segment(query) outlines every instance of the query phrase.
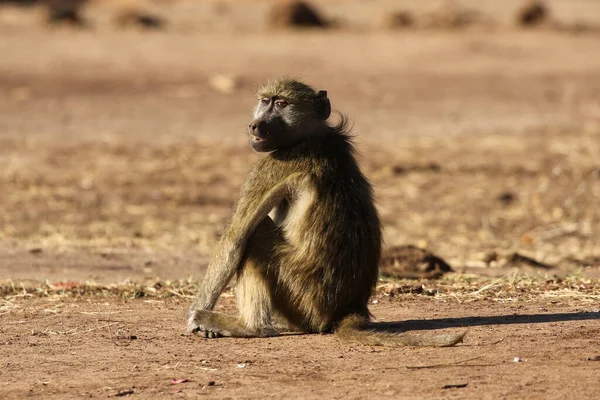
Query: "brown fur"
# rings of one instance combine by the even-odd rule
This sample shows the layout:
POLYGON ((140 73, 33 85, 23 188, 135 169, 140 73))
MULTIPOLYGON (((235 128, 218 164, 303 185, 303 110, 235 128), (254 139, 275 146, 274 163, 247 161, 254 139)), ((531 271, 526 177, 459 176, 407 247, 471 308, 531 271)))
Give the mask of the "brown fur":
POLYGON ((376 332, 376 326, 369 323, 368 301, 376 284, 381 253, 381 227, 374 204, 371 186, 361 172, 355 159, 353 146, 344 121, 338 126, 331 126, 324 120, 315 116, 315 108, 309 104, 329 103, 324 92, 317 93, 308 86, 295 81, 281 80, 270 83, 259 92, 261 97, 285 100, 288 104, 280 108, 260 103, 250 130, 251 137, 262 136, 274 150, 254 165, 244 185, 230 222, 211 260, 205 279, 189 313, 188 329, 204 336, 264 337, 277 335, 272 322, 272 313, 282 316, 289 324, 307 332, 318 333, 335 331, 343 338, 368 344, 422 345, 448 346, 459 342, 464 334, 424 338, 416 335, 376 332), (237 274, 238 281, 239 319, 211 312, 219 295, 232 277, 237 274), (279 126, 303 140, 278 142, 278 132, 273 132, 271 126, 279 126), (304 127, 318 125, 317 129, 298 137, 304 127), (256 124, 268 123, 266 133, 256 131, 256 124))

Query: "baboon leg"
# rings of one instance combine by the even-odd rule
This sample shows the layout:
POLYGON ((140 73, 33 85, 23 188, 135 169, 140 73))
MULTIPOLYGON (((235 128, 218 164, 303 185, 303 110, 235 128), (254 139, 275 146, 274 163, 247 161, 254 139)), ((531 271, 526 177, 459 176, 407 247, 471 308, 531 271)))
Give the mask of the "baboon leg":
POLYGON ((272 336, 277 335, 277 331, 273 328, 272 321, 272 300, 269 287, 268 282, 265 276, 252 262, 248 262, 240 272, 238 276, 238 281, 236 289, 236 293, 240 315, 240 321, 249 330, 259 333, 259 336, 272 336))
POLYGON ((259 225, 249 240, 242 267, 238 272, 237 296, 240 319, 247 328, 256 332, 260 332, 260 336, 273 336, 278 334, 272 324, 273 295, 272 290, 276 284, 280 263, 276 253, 277 246, 283 246, 284 242, 280 232, 270 217, 266 217, 259 225))
POLYGON ((274 254, 275 245, 283 240, 273 221, 268 216, 259 224, 254 232, 249 238, 247 248, 238 271, 236 294, 240 316, 236 318, 205 310, 197 310, 194 314, 194 321, 197 327, 194 332, 201 336, 210 338, 222 336, 241 337, 262 337, 279 335, 271 323, 272 307, 271 284, 270 280, 276 280, 279 264, 274 254))

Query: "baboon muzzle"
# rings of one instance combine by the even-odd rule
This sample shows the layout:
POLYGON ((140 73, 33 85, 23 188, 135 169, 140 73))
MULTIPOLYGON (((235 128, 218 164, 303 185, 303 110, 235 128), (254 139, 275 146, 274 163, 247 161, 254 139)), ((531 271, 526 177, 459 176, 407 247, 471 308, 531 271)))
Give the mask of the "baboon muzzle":
POLYGON ((256 119, 252 121, 249 125, 249 135, 262 139, 266 139, 269 137, 276 135, 284 130, 284 125, 280 118, 273 118, 269 119, 256 119))
POLYGON ((285 125, 280 118, 273 118, 265 119, 259 118, 252 121, 249 125, 248 132, 250 136, 250 143, 253 149, 260 152, 267 151, 271 151, 277 148, 278 142, 281 142, 283 138, 281 135, 285 129, 285 125))

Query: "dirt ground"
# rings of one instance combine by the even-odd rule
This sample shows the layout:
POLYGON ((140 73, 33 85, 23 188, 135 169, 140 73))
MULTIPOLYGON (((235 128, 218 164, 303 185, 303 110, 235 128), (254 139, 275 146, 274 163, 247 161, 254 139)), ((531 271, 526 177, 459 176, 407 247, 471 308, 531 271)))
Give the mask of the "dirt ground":
MULTIPOLYGON (((520 2, 462 1, 455 4, 484 14, 483 22, 464 28, 417 27, 392 31, 381 26, 387 12, 406 8, 422 19, 441 3, 345 0, 315 2, 336 27, 329 30, 271 30, 263 22, 271 1, 151 1, 147 9, 167 18, 165 30, 120 29, 110 24, 115 4, 99 0, 84 10, 88 28, 44 26, 41 10, 0 5, 0 398, 162 397, 271 398, 597 398, 600 394, 600 81, 600 4, 590 0, 550 1, 553 23, 533 28, 515 27, 512 21, 520 2), (201 339, 184 334, 184 314, 250 164, 260 157, 247 147, 245 132, 257 84, 277 75, 297 76, 328 92, 334 108, 346 113, 353 123, 361 165, 374 186, 387 249, 409 243, 429 250, 446 260, 456 272, 437 280, 382 280, 370 308, 377 321, 390 321, 389 328, 429 332, 469 330, 464 343, 445 349, 369 347, 340 342, 335 336, 286 334, 274 339, 201 339)), ((234 313, 233 291, 228 291, 217 308, 234 313)))
MULTIPOLYGON (((415 329, 429 331, 470 329, 465 342, 453 348, 396 348, 359 346, 341 342, 331 335, 287 335, 268 339, 201 339, 182 333, 183 312, 188 300, 175 297, 165 300, 149 299, 126 300, 110 298, 32 298, 15 301, 15 307, 3 317, 0 348, 3 354, 1 391, 3 398, 74 398, 128 395, 135 398, 174 396, 192 398, 203 396, 225 398, 412 398, 595 398, 599 392, 597 376, 600 350, 597 293, 593 300, 542 298, 501 302, 471 299, 463 302, 407 296, 400 299, 377 295, 371 309, 378 319, 398 322, 403 330, 415 329), (447 385, 467 385, 459 388, 443 388, 447 385)), ((233 312, 232 299, 226 298, 220 310, 233 312)))

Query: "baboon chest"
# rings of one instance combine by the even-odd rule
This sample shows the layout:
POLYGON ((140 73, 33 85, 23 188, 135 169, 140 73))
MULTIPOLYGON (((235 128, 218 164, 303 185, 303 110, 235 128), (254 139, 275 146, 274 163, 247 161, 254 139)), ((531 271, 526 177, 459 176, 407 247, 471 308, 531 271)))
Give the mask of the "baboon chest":
POLYGON ((315 197, 313 192, 309 190, 304 190, 295 193, 287 198, 274 208, 269 215, 273 220, 277 226, 281 228, 286 239, 291 243, 298 243, 305 231, 307 217, 314 205, 315 197))

